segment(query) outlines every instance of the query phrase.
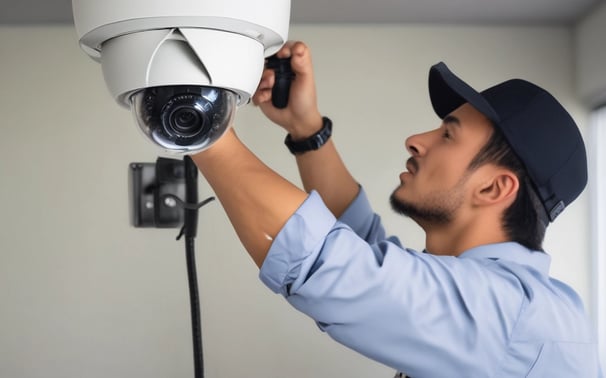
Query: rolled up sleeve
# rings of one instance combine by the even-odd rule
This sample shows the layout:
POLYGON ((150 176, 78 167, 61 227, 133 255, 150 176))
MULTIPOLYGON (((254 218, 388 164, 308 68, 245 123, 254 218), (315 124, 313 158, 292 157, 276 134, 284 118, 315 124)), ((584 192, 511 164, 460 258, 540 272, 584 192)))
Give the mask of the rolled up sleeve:
POLYGON ((274 292, 287 296, 290 289, 297 279, 301 280, 306 276, 321 250, 326 237, 337 221, 333 214, 327 209, 317 192, 312 191, 306 200, 287 222, 274 240, 260 271, 260 280, 274 292))

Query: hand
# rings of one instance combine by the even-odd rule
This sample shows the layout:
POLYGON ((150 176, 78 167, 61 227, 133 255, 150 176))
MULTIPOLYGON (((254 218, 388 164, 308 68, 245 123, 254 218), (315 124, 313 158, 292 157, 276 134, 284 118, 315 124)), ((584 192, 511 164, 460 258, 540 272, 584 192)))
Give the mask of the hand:
POLYGON ((291 85, 289 102, 287 107, 283 109, 278 109, 271 104, 272 90, 275 80, 274 70, 265 68, 259 86, 252 100, 271 121, 283 127, 295 140, 307 138, 317 132, 322 125, 322 118, 317 106, 317 99, 310 48, 302 42, 288 41, 277 53, 278 57, 283 58, 291 57, 291 66, 295 76, 291 85))

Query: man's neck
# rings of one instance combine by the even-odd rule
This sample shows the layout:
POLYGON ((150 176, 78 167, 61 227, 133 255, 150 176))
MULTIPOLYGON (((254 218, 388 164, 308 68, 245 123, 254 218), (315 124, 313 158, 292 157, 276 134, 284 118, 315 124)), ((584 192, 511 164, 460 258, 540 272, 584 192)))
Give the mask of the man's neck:
POLYGON ((457 256, 470 249, 478 246, 504 242, 509 241, 505 233, 500 224, 495 224, 489 221, 480 221, 479 219, 461 224, 453 222, 442 225, 421 225, 426 233, 426 249, 430 254, 457 256))

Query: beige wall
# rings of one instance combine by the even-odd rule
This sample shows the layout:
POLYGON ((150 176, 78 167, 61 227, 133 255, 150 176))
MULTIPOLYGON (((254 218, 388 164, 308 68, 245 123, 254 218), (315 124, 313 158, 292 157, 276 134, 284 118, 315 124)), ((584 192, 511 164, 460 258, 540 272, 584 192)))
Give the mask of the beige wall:
MULTIPOLYGON (((0 344, 0 376, 15 378, 58 377, 192 377, 189 310, 183 244, 174 240, 178 230, 133 229, 128 225, 127 166, 132 161, 155 161, 158 151, 140 136, 128 112, 113 103, 105 88, 99 66, 78 50, 74 29, 65 27, 17 28, 0 28, 0 167, 2 182, 0 189, 0 344)), ((575 96, 572 32, 563 28, 408 26, 294 26, 291 30, 291 38, 305 40, 313 47, 322 112, 335 122, 334 139, 356 177, 363 183, 389 231, 413 248, 423 249, 423 235, 416 225, 391 213, 387 201, 407 158, 403 143, 407 135, 438 125, 428 100, 426 84, 429 66, 441 60, 479 89, 515 76, 530 79, 552 91, 569 109, 584 130, 588 114, 575 96)), ((279 378, 338 377, 390 377, 393 371, 355 354, 330 340, 309 320, 266 289, 257 279, 257 269, 242 249, 220 206, 216 202, 201 210, 197 246, 207 378, 240 377, 279 378)), ((585 299, 589 298, 588 203, 584 194, 549 230, 546 245, 553 257, 552 274, 574 286, 585 299)), ((298 183, 294 162, 282 144, 284 133, 266 122, 252 106, 239 110, 236 128, 244 140, 277 171, 298 183)), ((213 194, 201 181, 200 198, 213 194)))

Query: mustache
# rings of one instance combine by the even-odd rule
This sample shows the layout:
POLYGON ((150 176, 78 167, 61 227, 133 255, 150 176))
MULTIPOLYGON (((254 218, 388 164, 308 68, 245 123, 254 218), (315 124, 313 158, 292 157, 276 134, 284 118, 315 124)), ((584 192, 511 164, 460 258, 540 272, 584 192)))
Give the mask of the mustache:
MULTIPOLYGON (((413 171, 412 173, 414 173, 418 172, 419 168, 419 165, 417 161, 414 157, 411 157, 407 160, 406 165, 407 167, 412 167, 413 171)), ((409 169, 410 172, 410 168, 409 169)))

